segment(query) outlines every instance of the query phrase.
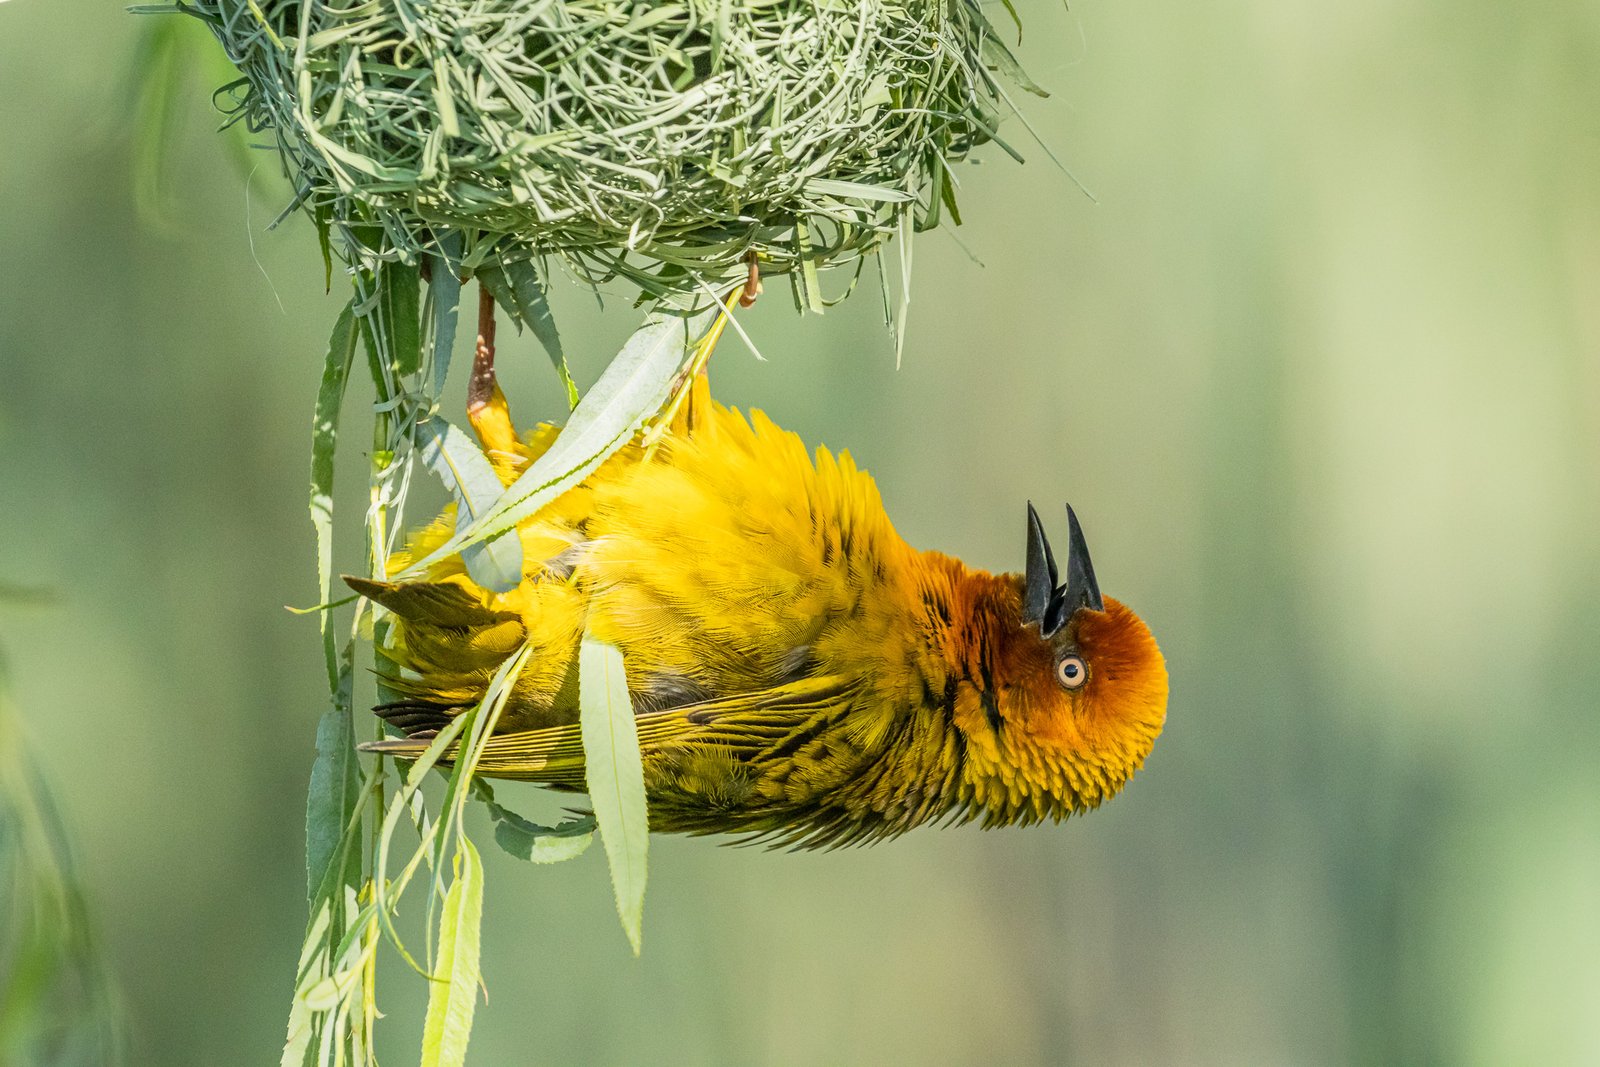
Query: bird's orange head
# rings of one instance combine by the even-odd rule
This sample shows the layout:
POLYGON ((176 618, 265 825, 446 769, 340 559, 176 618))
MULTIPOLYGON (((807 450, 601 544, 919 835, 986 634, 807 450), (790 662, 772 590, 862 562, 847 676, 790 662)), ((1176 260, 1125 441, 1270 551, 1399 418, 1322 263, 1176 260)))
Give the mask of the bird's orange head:
POLYGON ((1101 595, 1078 518, 1068 506, 1070 536, 1063 578, 1037 514, 1029 504, 1027 568, 1020 580, 1008 575, 989 652, 993 703, 957 716, 957 722, 969 736, 969 784, 991 822, 1031 821, 1095 807, 1118 792, 1143 762, 1164 725, 1169 681, 1163 656, 1145 623, 1121 602, 1101 595), (970 744, 982 734, 986 743, 970 744))

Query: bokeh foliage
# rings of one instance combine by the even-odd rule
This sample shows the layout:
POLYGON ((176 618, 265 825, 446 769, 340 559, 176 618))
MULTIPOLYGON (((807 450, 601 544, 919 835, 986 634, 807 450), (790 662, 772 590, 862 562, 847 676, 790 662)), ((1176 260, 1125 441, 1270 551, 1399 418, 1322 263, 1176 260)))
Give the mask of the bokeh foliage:
MULTIPOLYGON (((0 1064, 26 1064, 38 1067, 71 1067, 117 1063, 121 1052, 114 999, 64 825, 52 793, 27 746, 26 732, 11 699, 7 664, 0 659, 0 1064)), ((8 591, 0 586, 0 609, 7 607, 8 591)))
MULTIPOLYGON (((1600 996, 1600 787, 1594 783, 1600 426, 1593 292, 1600 286, 1596 24, 1587 8, 1411 0, 1338 6, 1256 0, 1208 8, 1141 0, 1037 9, 1019 57, 1057 99, 1030 112, 1100 199, 1092 206, 1043 165, 979 171, 965 192, 987 224, 961 231, 983 268, 938 234, 921 243, 904 369, 897 372, 870 299, 796 323, 785 301, 754 309, 765 364, 727 344, 714 369, 720 394, 852 454, 874 471, 907 538, 998 568, 1020 563, 1023 499, 1070 499, 1084 519, 1104 587, 1149 617, 1171 661, 1175 696, 1168 731, 1128 793, 1092 817, 1050 831, 917 833, 883 848, 826 856, 771 855, 670 839, 653 842, 649 940, 639 962, 622 947, 598 849, 551 876, 485 850, 489 953, 472 1049, 484 1062, 693 1060, 709 1062, 1589 1062, 1600 1042, 1591 1007, 1600 996)), ((316 238, 302 223, 262 232, 286 198, 264 165, 248 198, 201 110, 174 143, 182 211, 167 234, 136 221, 109 74, 131 60, 135 25, 83 0, 0 4, 0 124, 15 150, 0 156, 0 537, 12 579, 58 588, 62 605, 7 630, 18 702, 67 817, 129 1016, 131 1060, 183 1065, 258 1060, 276 1045, 303 912, 302 807, 311 726, 325 701, 315 623, 275 607, 311 602, 304 506, 306 410, 337 304, 306 271, 316 238)), ((629 328, 556 291, 574 376, 586 385, 629 328)), ((507 386, 521 420, 560 415, 567 403, 545 356, 507 341, 507 386)), ((365 461, 352 453, 339 476, 359 509, 365 461)), ((390 1015, 421 1020, 421 1003, 393 981, 390 1015)), ((405 1062, 418 1036, 397 1026, 391 1058, 405 1062)), ((338 566, 359 566, 361 543, 336 543, 338 566)), ((527 790, 501 799, 540 818, 527 790)))

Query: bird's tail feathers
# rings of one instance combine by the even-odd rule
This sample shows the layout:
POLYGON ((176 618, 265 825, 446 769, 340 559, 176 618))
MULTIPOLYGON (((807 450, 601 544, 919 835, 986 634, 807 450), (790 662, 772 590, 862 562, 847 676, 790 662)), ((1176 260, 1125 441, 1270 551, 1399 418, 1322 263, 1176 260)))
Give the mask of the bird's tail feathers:
POLYGON ((458 715, 465 711, 465 707, 446 705, 418 699, 402 699, 374 706, 373 710, 383 720, 410 736, 425 732, 431 735, 446 726, 458 715))
MULTIPOLYGON (((586 781, 586 765, 576 726, 493 736, 486 739, 477 765, 477 773, 489 777, 540 782, 557 788, 582 789, 586 781)), ((425 727, 407 737, 386 739, 360 744, 359 750, 406 759, 418 759, 434 741, 438 729, 425 727)), ((458 757, 461 740, 451 741, 439 758, 440 765, 448 766, 458 757)), ((379 708, 379 713, 392 722, 396 721, 379 708)))
POLYGON ((421 756, 432 742, 433 733, 400 738, 387 738, 377 741, 362 742, 357 746, 359 751, 383 754, 405 759, 415 759, 421 756))
MULTIPOLYGON (((441 730, 467 708, 414 699, 403 699, 376 705, 373 711, 388 724, 406 735, 362 743, 357 746, 360 751, 378 753, 410 759, 420 757, 441 730)), ((452 743, 450 755, 456 747, 452 743)))

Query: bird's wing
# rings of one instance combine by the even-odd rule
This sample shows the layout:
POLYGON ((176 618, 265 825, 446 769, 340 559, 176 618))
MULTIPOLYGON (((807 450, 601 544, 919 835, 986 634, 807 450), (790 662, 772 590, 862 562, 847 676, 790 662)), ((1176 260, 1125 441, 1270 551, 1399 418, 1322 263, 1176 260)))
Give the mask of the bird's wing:
MULTIPOLYGON (((705 747, 740 761, 754 761, 799 737, 808 736, 818 723, 835 722, 856 688, 851 680, 837 676, 811 678, 635 717, 641 750, 647 760, 668 750, 705 747)), ((574 723, 542 729, 496 734, 486 740, 478 765, 479 772, 489 776, 534 781, 580 789, 585 785, 585 766, 580 725, 574 723)), ((431 742, 427 737, 389 739, 364 745, 363 749, 409 758, 419 756, 431 742)), ((444 755, 445 762, 455 758, 458 745, 453 743, 444 755)))
POLYGON ((487 627, 506 621, 516 621, 518 617, 513 613, 492 610, 462 585, 448 582, 382 582, 345 574, 344 582, 359 594, 382 605, 407 620, 462 630, 487 627))

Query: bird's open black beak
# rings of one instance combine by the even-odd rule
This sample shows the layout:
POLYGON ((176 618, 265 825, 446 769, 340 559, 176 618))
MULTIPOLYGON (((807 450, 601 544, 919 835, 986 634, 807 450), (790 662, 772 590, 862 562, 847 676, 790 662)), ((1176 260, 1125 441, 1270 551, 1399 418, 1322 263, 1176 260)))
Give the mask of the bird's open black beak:
POLYGON ((1069 546, 1066 569, 1066 583, 1058 585, 1058 573, 1053 554, 1036 511, 1030 501, 1028 505, 1028 537, 1024 592, 1024 623, 1039 623, 1041 636, 1048 638, 1061 630, 1076 611, 1085 608, 1103 612, 1104 606, 1081 526, 1071 506, 1067 505, 1069 524, 1069 546))
POLYGON ((1029 501, 1028 506, 1028 534, 1025 577, 1024 622, 1043 623, 1056 588, 1058 575, 1052 552, 1036 510, 1029 501))

